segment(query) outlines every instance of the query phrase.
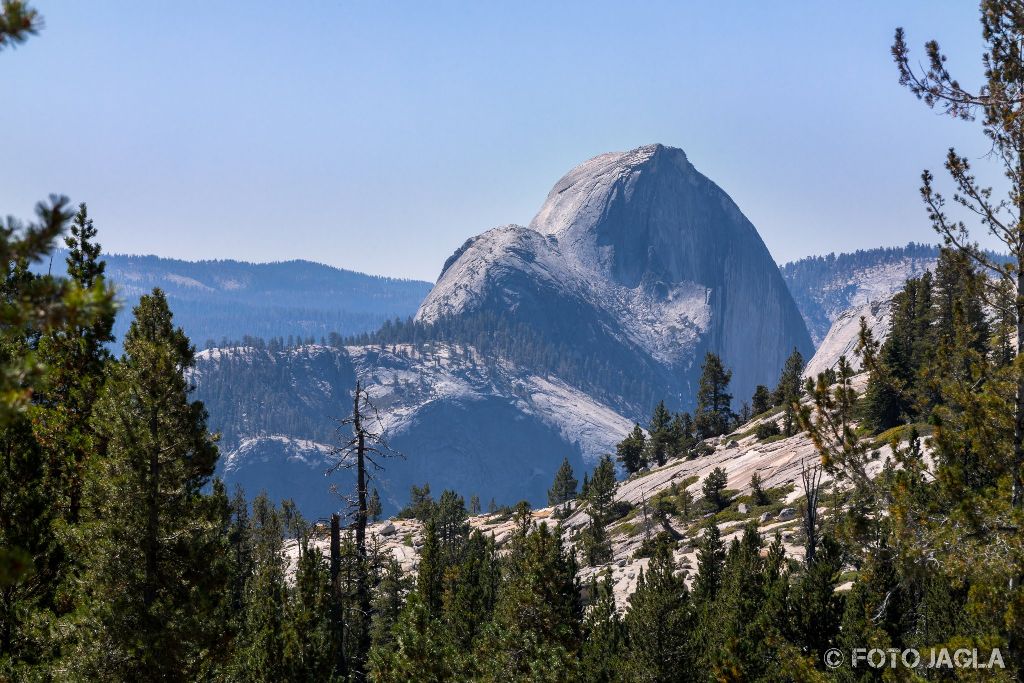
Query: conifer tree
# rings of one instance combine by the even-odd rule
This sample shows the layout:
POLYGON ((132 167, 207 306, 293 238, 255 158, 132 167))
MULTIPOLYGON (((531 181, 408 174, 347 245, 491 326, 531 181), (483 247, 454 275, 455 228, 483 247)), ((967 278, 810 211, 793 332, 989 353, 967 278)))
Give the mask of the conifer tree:
POLYGON ((694 625, 688 590, 682 576, 676 576, 671 552, 668 545, 660 544, 651 559, 646 572, 641 571, 636 590, 630 598, 630 608, 625 618, 629 647, 627 670, 633 680, 667 681, 676 680, 680 672, 694 670, 692 639, 694 625))
MULTIPOLYGON (((954 200, 979 219, 982 229, 1000 241, 1010 256, 1007 262, 997 262, 977 245, 967 224, 947 214, 944 196, 935 189, 933 175, 927 170, 922 173, 921 195, 934 228, 947 244, 994 278, 1006 282, 1016 293, 1013 307, 1017 324, 1017 357, 1024 351, 1024 187, 1024 102, 1020 95, 1021 85, 1024 80, 1024 61, 1020 49, 1024 26, 1017 3, 1009 0, 982 0, 980 16, 986 47, 984 56, 985 84, 975 92, 969 91, 947 70, 946 57, 935 40, 926 44, 928 67, 923 73, 915 70, 902 27, 897 29, 892 50, 900 75, 900 83, 928 105, 956 118, 971 120, 981 114, 983 131, 993 144, 992 158, 999 161, 1009 182, 1007 198, 1001 199, 991 189, 980 184, 967 158, 950 148, 946 157, 945 166, 955 186, 954 200)), ((1013 403, 1013 433, 1011 453, 1012 503, 1017 510, 1024 510, 1024 371, 1016 371, 1013 403)))
POLYGON ((367 505, 367 513, 370 521, 375 522, 379 520, 382 513, 382 507, 379 494, 376 488, 373 488, 370 495, 369 501, 367 505))
POLYGON ((587 487, 587 498, 590 521, 582 536, 583 553, 589 565, 595 566, 609 560, 611 556, 611 544, 606 532, 606 526, 610 521, 616 483, 614 466, 609 454, 601 458, 587 487))
POLYGON ((757 385, 751 400, 751 411, 754 416, 767 412, 772 406, 772 397, 771 393, 765 385, 757 385))
MULTIPOLYGON (((54 329, 39 340, 39 359, 49 370, 44 390, 36 393, 33 420, 37 438, 49 455, 49 493, 61 508, 63 518, 70 524, 77 524, 80 514, 86 461, 98 446, 90 418, 104 379, 104 369, 111 356, 104 345, 112 340, 114 313, 111 309, 87 321, 54 329)), ((96 230, 88 217, 86 205, 81 203, 71 225, 70 234, 64 239, 69 251, 66 260, 70 283, 83 291, 107 292, 103 277, 105 263, 99 259, 100 245, 94 241, 96 230)))
POLYGON ((477 529, 469 537, 457 561, 446 573, 443 599, 442 616, 448 633, 464 651, 470 651, 474 643, 490 620, 495 606, 501 578, 496 546, 493 537, 486 537, 477 529))
POLYGON ((664 401, 660 401, 655 408, 648 428, 649 438, 647 445, 646 461, 660 467, 664 465, 668 457, 676 446, 671 429, 672 416, 665 406, 664 401))
POLYGON ((124 342, 125 354, 112 370, 95 410, 96 430, 107 443, 107 454, 90 483, 95 511, 90 584, 94 592, 98 619, 103 625, 100 670, 115 676, 149 680, 182 675, 201 663, 218 634, 210 633, 212 603, 225 589, 226 577, 210 571, 210 558, 222 552, 220 532, 225 522, 218 516, 227 510, 226 502, 202 493, 216 466, 217 448, 206 426, 206 412, 201 402, 189 400, 190 386, 183 373, 194 363, 194 348, 182 330, 175 327, 163 292, 158 289, 141 299, 124 342))
POLYGON ((706 501, 712 506, 713 512, 717 512, 723 509, 728 503, 727 499, 723 496, 723 492, 727 484, 727 473, 720 467, 715 467, 705 478, 702 485, 702 492, 706 501))
POLYGON ((423 609, 433 618, 438 618, 441 612, 444 583, 443 579, 445 570, 441 544, 438 536, 437 527, 434 521, 430 520, 427 524, 424 534, 424 540, 421 551, 417 585, 417 591, 423 609))
POLYGON ((517 532, 513 540, 494 612, 494 619, 476 654, 485 678, 508 680, 566 680, 575 678, 581 637, 583 611, 574 557, 564 549, 560 534, 553 534, 544 523, 534 529, 517 532))
POLYGON ((727 392, 732 373, 724 367, 718 355, 708 352, 702 365, 702 375, 700 379, 697 397, 697 406, 694 422, 698 438, 704 439, 724 434, 728 431, 733 419, 731 404, 732 395, 727 392))
POLYGON ((622 679, 626 650, 626 636, 625 627, 616 609, 613 583, 610 569, 606 569, 600 582, 593 576, 591 580, 590 591, 593 598, 584 618, 583 629, 585 636, 580 657, 582 680, 591 681, 598 683, 613 683, 622 679))
POLYGON ((633 474, 646 467, 646 437, 639 425, 635 424, 633 429, 616 447, 616 455, 618 459, 629 474, 633 474))
POLYGON ((709 604, 717 597, 722 578, 725 553, 719 529, 714 523, 709 523, 705 528, 698 546, 698 570, 693 586, 693 592, 695 600, 700 603, 709 604))
POLYGON ((682 412, 675 415, 670 426, 671 454, 678 457, 684 455, 691 449, 694 444, 695 440, 693 420, 691 416, 688 412, 682 412))
POLYGON ((758 472, 754 472, 751 477, 750 484, 752 498, 755 505, 766 505, 769 501, 768 496, 763 487, 762 478, 758 472))
POLYGON ((555 513, 564 516, 569 510, 568 504, 576 497, 578 484, 568 458, 564 458, 562 463, 556 474, 552 487, 548 490, 548 505, 556 508, 555 513))

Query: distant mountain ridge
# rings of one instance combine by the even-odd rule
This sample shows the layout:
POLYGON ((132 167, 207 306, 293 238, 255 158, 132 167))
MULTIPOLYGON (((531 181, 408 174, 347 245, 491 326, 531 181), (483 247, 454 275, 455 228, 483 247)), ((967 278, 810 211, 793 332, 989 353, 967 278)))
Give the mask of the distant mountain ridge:
MULTIPOLYGON (((165 291, 177 322, 199 348, 249 337, 318 339, 333 334, 341 336, 376 330, 384 321, 411 316, 432 286, 426 282, 369 275, 303 260, 266 263, 252 263, 234 260, 189 261, 153 256, 104 254, 107 278, 116 287, 118 299, 124 304, 115 326, 115 335, 121 340, 131 320, 131 309, 142 295, 158 286, 165 291)), ((63 266, 65 251, 54 254, 52 263, 63 266)), ((37 264, 36 269, 45 270, 50 264, 37 264)))
POLYGON ((887 300, 900 289, 908 278, 917 277, 934 267, 939 255, 939 246, 911 242, 903 247, 885 247, 838 254, 808 257, 781 265, 780 270, 803 317, 816 347, 822 343, 832 325, 848 310, 887 300))

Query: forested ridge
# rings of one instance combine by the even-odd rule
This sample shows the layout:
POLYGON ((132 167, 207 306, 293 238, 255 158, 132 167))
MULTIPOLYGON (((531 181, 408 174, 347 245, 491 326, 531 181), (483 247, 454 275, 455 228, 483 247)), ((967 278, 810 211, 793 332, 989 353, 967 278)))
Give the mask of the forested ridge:
MULTIPOLYGON (((880 344, 864 325, 857 355, 804 382, 799 351, 789 356, 774 387, 760 386, 749 399, 730 395, 730 371, 714 353, 705 354, 691 415, 656 402, 646 429, 637 427, 620 444, 615 456, 633 477, 654 473, 672 459, 701 459, 755 416, 763 442, 804 431, 819 455, 802 473, 800 560, 786 555, 781 534, 764 539, 752 523, 726 543, 716 520, 735 495, 719 468, 705 475, 699 500, 679 486, 643 503, 643 514, 663 523, 640 551, 649 560, 626 604, 616 601, 608 575, 581 586, 578 569, 608 562, 607 525, 627 513, 616 498, 618 469, 609 454, 580 483, 566 461, 551 486, 551 522, 536 523, 526 503, 492 511, 514 525, 503 545, 469 527, 481 501, 417 486, 401 516, 418 519, 426 528, 415 571, 406 572, 367 537, 367 525, 379 511, 372 480, 394 457, 372 419, 376 409, 358 381, 347 399, 352 411, 336 435, 338 465, 358 471, 355 490, 341 492, 340 517, 325 522, 302 519, 292 503, 227 491, 214 475, 220 451, 190 377, 197 354, 159 287, 140 297, 117 358, 109 352, 117 307, 88 207, 57 195, 39 203, 33 221, 4 220, 0 230, 0 598, 0 678, 12 680, 197 681, 711 681, 1019 680, 1024 662, 1024 267, 1024 142, 1024 16, 1015 2, 981 2, 987 85, 979 94, 966 91, 948 73, 938 44, 927 44, 925 71, 919 72, 900 30, 892 50, 903 83, 926 104, 963 119, 979 118, 1014 186, 1007 204, 977 186, 968 160, 951 150, 945 162, 959 199, 1004 241, 1009 258, 995 260, 972 241, 969 228, 951 216, 930 172, 923 173, 921 196, 944 245, 933 272, 908 280, 896 298, 889 336, 880 344), (849 654, 860 648, 928 653, 944 649, 977 653, 958 667, 832 666, 831 649, 849 654), (677 519, 700 528, 696 568, 677 567, 677 519), (29 266, 47 258, 63 239, 67 277, 36 273, 29 266), (557 522, 572 509, 587 513, 588 525, 567 535, 557 522), (819 469, 837 482, 827 491, 818 486, 819 469), (859 366, 867 373, 864 393, 854 390, 859 366), (888 444, 893 456, 880 463, 880 444, 888 444), (328 533, 329 553, 313 548, 328 533)), ((30 38, 41 25, 35 10, 18 0, 0 3, 0 50, 30 38)), ((771 504, 779 494, 750 481, 750 505, 771 504)), ((394 340, 415 328, 388 331, 394 340)))

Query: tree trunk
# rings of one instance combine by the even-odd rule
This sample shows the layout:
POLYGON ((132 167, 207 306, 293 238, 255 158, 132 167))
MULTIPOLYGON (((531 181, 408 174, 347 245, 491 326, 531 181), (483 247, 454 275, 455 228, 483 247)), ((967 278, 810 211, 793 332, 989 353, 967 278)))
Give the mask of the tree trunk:
POLYGON ((369 626, 371 607, 371 600, 368 574, 369 570, 366 546, 366 530, 368 515, 367 501, 366 442, 366 433, 363 427, 360 409, 360 399, 364 390, 357 381, 354 401, 353 416, 353 424, 357 441, 356 445, 357 467, 357 510, 355 536, 357 555, 356 582, 356 593, 359 625, 358 638, 358 651, 355 666, 358 679, 365 678, 365 662, 370 646, 370 631, 369 626))

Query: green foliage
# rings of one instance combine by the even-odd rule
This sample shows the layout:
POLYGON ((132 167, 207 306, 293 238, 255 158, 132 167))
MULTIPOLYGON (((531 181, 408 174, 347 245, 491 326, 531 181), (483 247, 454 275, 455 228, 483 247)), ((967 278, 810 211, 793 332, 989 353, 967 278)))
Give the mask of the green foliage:
POLYGON ((562 463, 559 469, 556 473, 552 487, 548 490, 548 505, 556 507, 556 512, 562 514, 568 511, 567 503, 576 498, 578 483, 568 459, 564 458, 562 463), (563 510, 560 506, 566 506, 563 510))
POLYGON ((782 434, 782 430, 779 428, 778 423, 772 420, 768 420, 758 425, 755 431, 755 435, 757 439, 763 441, 782 434))
POLYGON ((646 436, 639 425, 635 424, 632 431, 616 446, 616 456, 628 473, 633 474, 646 467, 647 463, 646 457, 647 451, 646 436))
POLYGON ((704 439, 724 434, 729 430, 734 418, 731 408, 732 395, 728 393, 728 387, 731 380, 732 372, 726 369, 718 355, 708 351, 702 365, 702 375, 699 382, 697 397, 697 406, 694 422, 694 427, 698 438, 704 439))
POLYGON ((729 503, 723 494, 727 483, 727 473, 720 467, 716 467, 706 476, 702 485, 702 491, 704 498, 711 506, 715 513, 721 510, 729 503))
POLYGON ((382 508, 379 494, 376 488, 373 488, 369 499, 367 510, 367 514, 371 522, 377 522, 379 519, 382 512, 382 508))
POLYGON ((90 517, 89 543, 93 554, 88 575, 94 618, 102 627, 99 642, 83 644, 104 655, 92 663, 99 675, 151 680, 193 671, 209 656, 218 635, 211 616, 226 587, 226 578, 210 560, 224 552, 221 530, 226 525, 227 497, 203 495, 216 465, 217 449, 206 427, 206 413, 201 403, 189 401, 190 386, 182 373, 193 363, 193 348, 181 330, 175 328, 163 294, 158 289, 141 300, 125 342, 125 356, 112 369, 96 407, 94 423, 108 450, 89 483, 90 517))
POLYGON ((671 552, 667 545, 662 544, 652 557, 646 572, 642 572, 638 580, 636 590, 630 598, 630 608, 626 615, 625 622, 629 644, 629 654, 626 670, 631 680, 669 681, 675 679, 679 672, 693 669, 695 652, 691 643, 694 617, 688 590, 682 577, 676 574, 671 552))
POLYGON ((773 407, 772 394, 765 385, 757 385, 751 401, 751 411, 753 415, 760 415, 768 411, 773 407))
POLYGON ((770 500, 762 485, 762 478, 758 472, 754 472, 751 477, 750 484, 752 501, 756 505, 764 505, 769 504, 770 500))

